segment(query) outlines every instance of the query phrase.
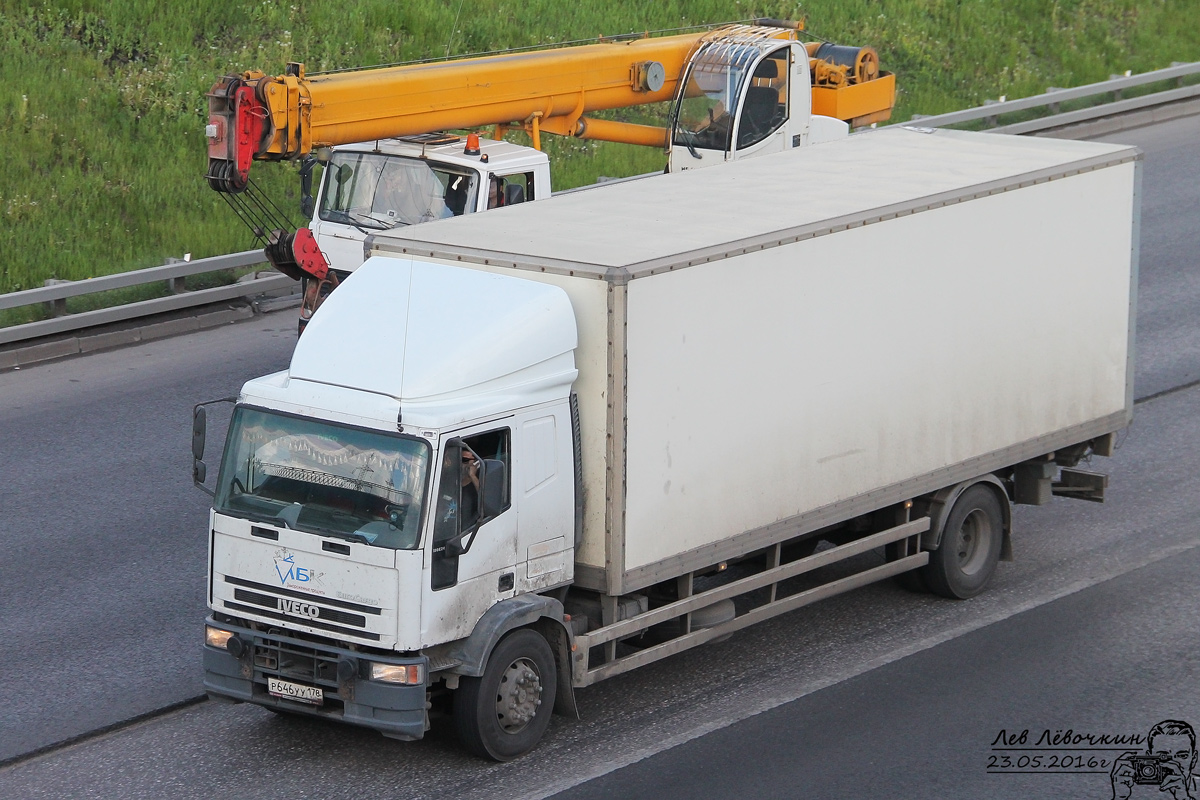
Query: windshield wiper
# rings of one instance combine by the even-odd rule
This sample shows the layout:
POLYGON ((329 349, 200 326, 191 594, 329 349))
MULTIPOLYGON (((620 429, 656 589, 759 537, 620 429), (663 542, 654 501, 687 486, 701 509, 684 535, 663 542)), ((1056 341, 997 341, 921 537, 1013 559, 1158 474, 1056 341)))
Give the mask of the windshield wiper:
POLYGON ((683 143, 690 155, 697 159, 703 158, 697 151, 693 143, 694 140, 698 138, 698 134, 688 129, 679 128, 676 133, 681 135, 677 137, 677 143, 683 143))
POLYGON ((275 515, 241 509, 237 511, 230 509, 232 513, 252 521, 276 524, 282 524, 283 527, 292 528, 287 519, 281 518, 275 515))
POLYGON ((344 532, 320 526, 306 524, 303 528, 323 536, 331 537, 370 545, 373 542, 365 536, 356 532, 344 532))

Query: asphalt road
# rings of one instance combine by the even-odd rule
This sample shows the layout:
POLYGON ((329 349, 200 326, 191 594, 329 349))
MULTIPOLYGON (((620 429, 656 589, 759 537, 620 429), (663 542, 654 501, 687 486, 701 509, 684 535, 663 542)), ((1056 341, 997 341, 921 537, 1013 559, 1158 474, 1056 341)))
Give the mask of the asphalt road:
POLYGON ((295 338, 292 316, 285 313, 183 337, 0 374, 0 636, 5 652, 0 694, 0 761, 201 694, 196 645, 203 632, 207 497, 190 483, 191 405, 235 393, 245 379, 286 367, 295 338))
POLYGON ((1200 115, 1128 131, 1098 140, 1138 145, 1144 152, 1143 190, 1135 384, 1137 397, 1144 397, 1200 379, 1200 326, 1197 322, 1197 312, 1200 307, 1200 214, 1197 210, 1200 192, 1200 115))
MULTIPOLYGON (((877 585, 762 624, 733 637, 579 692, 583 722, 556 720, 536 756, 505 765, 482 764, 460 754, 443 726, 421 743, 397 744, 369 732, 274 716, 261 709, 200 704, 0 769, 0 797, 339 797, 542 797, 556 792, 714 796, 1029 796, 1104 796, 1091 776, 1052 785, 984 773, 991 738, 998 728, 1067 726, 1137 731, 1166 716, 1200 721, 1190 694, 1165 678, 1136 682, 1139 663, 1152 677, 1195 670, 1195 651, 1185 641, 1197 594, 1173 567, 1196 559, 1200 387, 1171 393, 1143 404, 1111 467, 1114 488, 1105 506, 1057 501, 1045 509, 1018 509, 1017 562, 1005 564, 991 592, 968 603, 953 603, 877 585), (1144 610, 1148 599, 1171 595, 1170 614, 1144 610), (1069 670, 1047 657, 1056 650, 1074 658, 1069 670), (912 774, 937 769, 952 784, 912 774), (1127 628, 1146 636, 1126 638, 1103 632, 1127 628)), ((239 325, 0 376, 0 546, 0 635, 8 646, 0 695, 0 760, 191 698, 200 693, 198 646, 203 597, 205 497, 189 484, 187 446, 191 404, 233 392, 244 379, 285 366, 293 337, 290 315, 285 313, 239 325)), ((1200 119, 1191 118, 1111 137, 1146 149, 1138 339, 1138 396, 1156 394, 1200 379, 1200 280, 1190 253, 1200 238, 1194 207, 1200 169, 1194 154, 1200 119)))

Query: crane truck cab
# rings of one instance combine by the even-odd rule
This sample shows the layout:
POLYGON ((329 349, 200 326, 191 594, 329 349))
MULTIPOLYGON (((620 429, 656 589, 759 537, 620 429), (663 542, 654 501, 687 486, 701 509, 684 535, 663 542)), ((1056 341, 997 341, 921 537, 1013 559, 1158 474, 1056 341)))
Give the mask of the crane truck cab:
POLYGON ((533 148, 477 136, 434 133, 332 147, 319 154, 324 168, 310 229, 314 242, 330 268, 320 277, 302 271, 304 301, 301 311, 301 330, 326 296, 364 261, 364 240, 372 233, 540 199, 550 196, 550 174, 547 154, 533 148))

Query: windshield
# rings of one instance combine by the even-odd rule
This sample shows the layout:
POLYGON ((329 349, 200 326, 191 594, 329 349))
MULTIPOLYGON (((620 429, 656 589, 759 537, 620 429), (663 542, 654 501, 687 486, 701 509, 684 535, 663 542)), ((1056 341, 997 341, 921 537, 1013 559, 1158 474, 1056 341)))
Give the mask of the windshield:
POLYGON ((757 44, 745 44, 714 42, 705 45, 693 59, 675 110, 674 144, 691 148, 730 150, 735 113, 748 70, 760 51, 757 44))
POLYGON ((219 478, 214 507, 217 511, 312 533, 334 536, 390 549, 415 549, 418 544, 430 450, 423 440, 351 428, 244 407, 235 410, 219 478))
POLYGON ((474 207, 478 178, 475 172, 420 159, 369 153, 337 151, 325 170, 325 182, 319 213, 321 220, 346 223, 378 229, 414 224, 463 214, 474 207))

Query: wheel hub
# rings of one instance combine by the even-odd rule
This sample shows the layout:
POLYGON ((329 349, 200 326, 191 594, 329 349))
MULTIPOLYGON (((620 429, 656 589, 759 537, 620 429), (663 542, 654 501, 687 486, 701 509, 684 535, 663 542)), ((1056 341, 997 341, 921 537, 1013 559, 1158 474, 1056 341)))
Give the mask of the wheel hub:
POLYGON ((516 733, 522 730, 533 720, 542 701, 543 686, 535 664, 528 659, 522 658, 512 662, 502 675, 497 691, 496 704, 497 718, 502 729, 508 733, 516 733))
POLYGON ((981 569, 986 561, 988 547, 987 543, 992 533, 991 526, 985 514, 979 510, 973 510, 964 520, 957 537, 956 555, 960 569, 966 574, 974 574, 981 569))

